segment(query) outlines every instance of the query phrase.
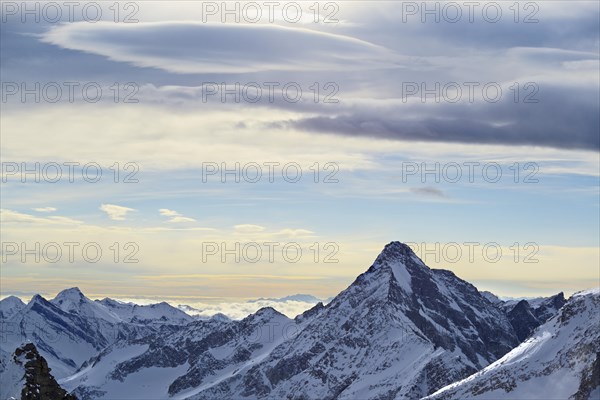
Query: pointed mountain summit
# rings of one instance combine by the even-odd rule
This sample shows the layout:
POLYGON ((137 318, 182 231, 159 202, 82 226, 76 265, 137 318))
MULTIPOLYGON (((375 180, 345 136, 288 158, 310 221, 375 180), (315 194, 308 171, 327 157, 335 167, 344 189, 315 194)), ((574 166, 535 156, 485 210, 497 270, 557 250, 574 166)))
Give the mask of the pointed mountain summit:
POLYGON ((253 319, 260 318, 267 318, 265 319, 273 318, 279 316, 284 316, 284 315, 272 307, 262 307, 253 314, 252 314, 248 317, 253 317, 253 319))
POLYGON ((397 262, 399 261, 405 263, 410 260, 420 262, 420 264, 424 266, 424 265, 416 255, 412 249, 406 244, 396 241, 394 241, 387 244, 379 255, 376 259, 374 263, 375 265, 384 263, 389 262, 397 262))
POLYGON ((81 363, 89 358, 109 343, 106 332, 113 333, 106 324, 99 324, 97 318, 84 318, 80 314, 66 311, 39 295, 35 295, 23 310, 13 316, 5 325, 5 332, 3 348, 15 348, 25 341, 29 341, 35 344, 40 353, 52 367, 56 377, 61 378, 73 372, 81 363))
POLYGON ((553 296, 549 297, 538 303, 533 305, 534 307, 534 312, 537 318, 543 323, 554 316, 567 302, 564 296, 563 291, 553 296))
MULTIPOLYGON (((3 348, 15 348, 25 341, 31 341, 53 369, 55 377, 61 379, 72 374, 100 351, 121 338, 135 340, 153 333, 163 325, 186 323, 193 320, 193 318, 165 303, 146 307, 129 304, 126 308, 136 309, 136 320, 124 319, 110 308, 100 302, 90 300, 76 287, 61 291, 55 298, 49 301, 39 295, 35 295, 26 306, 3 324, 3 348)), ((5 359, 6 351, 0 357, 5 359)))
MULTIPOLYGON (((519 354, 527 354, 524 370, 534 366, 542 352, 527 350, 556 337, 553 328, 562 329, 558 337, 570 342, 554 356, 550 353, 562 346, 553 345, 542 351, 551 355, 552 360, 542 372, 536 370, 530 375, 532 380, 568 364, 580 378, 573 387, 576 399, 584 399, 596 394, 600 360, 588 352, 598 352, 597 325, 592 325, 598 296, 566 306, 563 293, 547 298, 503 301, 489 293, 482 293, 450 271, 428 268, 406 243, 392 242, 383 248, 370 267, 327 304, 320 303, 293 320, 268 306, 239 321, 220 318, 196 319, 165 303, 144 306, 108 299, 91 301, 76 288, 66 289, 50 302, 38 296, 8 321, 16 334, 9 344, 23 337, 34 342, 66 389, 83 399, 103 399, 126 398, 132 393, 147 399, 186 398, 193 400, 220 398, 277 399, 292 397, 302 399, 420 399, 468 377, 499 360, 507 360, 500 374, 493 374, 479 386, 452 398, 469 398, 485 389, 513 391, 512 383, 525 377, 510 368, 523 360, 519 354), (518 352, 507 357, 524 336, 528 336, 518 352), (103 313, 118 317, 118 323, 109 323, 103 313), (531 330, 548 318, 543 332, 531 330), (584 366, 570 365, 571 360, 581 361, 584 366), (512 371, 515 375, 503 381, 512 371)), ((574 382, 577 376, 561 371, 574 382)), ((0 349, 0 362, 6 358, 0 349)), ((553 383, 560 381, 552 376, 553 383)))
POLYGON ((504 311, 515 331, 520 341, 525 340, 536 328, 544 323, 549 319, 555 316, 561 308, 566 302, 563 292, 561 292, 553 296, 545 298, 540 298, 525 300, 512 300, 501 303, 497 303, 500 309, 504 311))
POLYGON ((233 398, 252 397, 275 399, 284 398, 291 392, 298 398, 373 398, 375 393, 382 398, 420 398, 448 384, 471 374, 501 357, 519 343, 505 314, 481 295, 474 286, 458 278, 450 271, 429 269, 405 243, 393 242, 385 247, 368 270, 305 323, 297 334, 274 349, 265 360, 250 369, 244 377, 232 376, 214 387, 206 387, 198 398, 225 397, 233 398))
POLYGON ((27 304, 27 306, 33 305, 36 304, 45 304, 49 301, 42 296, 38 294, 35 294, 30 300, 27 304))
POLYGON ((62 310, 69 313, 74 313, 85 318, 98 318, 106 321, 110 323, 117 323, 121 321, 119 317, 105 306, 86 297, 76 286, 62 291, 53 299, 50 302, 58 307, 62 310))
POLYGON ((86 303, 91 301, 81 292, 79 288, 74 287, 63 290, 56 295, 50 302, 63 310, 68 312, 70 311, 77 310, 86 303))
POLYGON ((408 293, 412 292, 412 277, 419 274, 419 269, 430 270, 412 250, 408 245, 396 241, 386 245, 366 274, 374 272, 375 270, 382 269, 391 272, 396 283, 408 293))
POLYGON ((81 291, 78 287, 71 287, 73 288, 69 288, 65 289, 58 293, 55 299, 80 299, 85 297, 81 291))

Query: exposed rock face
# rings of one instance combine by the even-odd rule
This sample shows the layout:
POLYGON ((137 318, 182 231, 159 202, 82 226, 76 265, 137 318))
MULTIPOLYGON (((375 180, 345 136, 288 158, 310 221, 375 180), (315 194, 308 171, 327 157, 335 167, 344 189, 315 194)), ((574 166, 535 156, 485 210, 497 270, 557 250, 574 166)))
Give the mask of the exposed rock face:
MULTIPOLYGON (((25 342, 32 342, 52 367, 54 377, 61 379, 71 375, 109 345, 119 340, 135 340, 157 332, 162 333, 166 330, 176 330, 194 319, 181 311, 163 303, 146 306, 139 306, 111 301, 102 302, 93 301, 86 297, 76 287, 62 291, 51 302, 36 294, 28 304, 20 309, 18 302, 13 300, 9 310, 18 309, 17 312, 0 314, 0 340, 3 348, 13 349, 25 342), (2 315, 10 315, 3 319, 2 315)), ((5 298, 1 304, 4 308, 9 303, 5 298)))
POLYGON ((559 309, 566 303, 563 292, 548 298, 529 300, 522 300, 514 304, 510 302, 505 303, 500 306, 506 313, 520 341, 525 340, 538 327, 557 314, 559 309))
POLYGON ((230 398, 258 398, 279 399, 291 396, 300 399, 342 399, 385 398, 418 399, 449 383, 467 376, 499 358, 519 343, 505 314, 480 294, 475 287, 457 277, 449 271, 428 269, 406 244, 394 242, 387 245, 370 268, 326 306, 319 306, 297 320, 309 319, 297 334, 277 347, 262 361, 243 374, 231 376, 196 393, 193 399, 230 398))
POLYGON ((511 310, 507 314, 512 325, 519 340, 522 341, 526 339, 540 323, 534 314, 532 308, 526 300, 522 300, 511 310))
MULTIPOLYGON (((593 318, 581 319, 578 314, 591 312, 590 305, 576 301, 565 304, 563 293, 547 298, 503 301, 491 293, 480 292, 472 285, 446 270, 428 268, 405 243, 393 242, 386 246, 371 266, 346 289, 325 305, 319 303, 292 320, 268 306, 239 321, 219 316, 208 319, 195 319, 164 303, 148 306, 138 306, 109 299, 91 301, 76 288, 66 289, 50 302, 36 295, 25 308, 13 298, 1 304, 9 318, 1 322, 10 328, 6 336, 12 349, 19 346, 24 335, 35 344, 44 358, 29 365, 32 374, 25 380, 26 348, 16 357, 24 369, 10 369, 6 362, 15 365, 11 354, 0 351, 0 379, 14 382, 10 391, 20 398, 22 387, 27 387, 27 396, 36 396, 42 386, 49 399, 71 398, 53 385, 57 382, 44 377, 49 375, 48 361, 61 385, 77 397, 85 400, 142 398, 146 400, 183 399, 331 399, 420 399, 451 383, 460 381, 500 359, 525 339, 523 351, 556 335, 581 340, 561 353, 556 360, 543 364, 543 370, 517 374, 506 380, 501 375, 480 383, 474 390, 443 398, 456 400, 498 390, 501 398, 510 398, 521 385, 537 377, 577 370, 569 395, 574 399, 591 399, 600 394, 598 383, 600 375, 599 347, 581 338, 596 335, 600 328, 586 325, 593 318), (540 336, 536 328, 541 325, 550 332, 540 336), (549 319, 557 324, 550 326, 542 324, 549 319)), ((511 363, 518 363, 518 357, 512 356, 511 363)), ((532 358, 535 366, 543 363, 532 358)))
POLYGON ((557 313, 567 302, 562 291, 556 295, 543 300, 534 309, 534 313, 538 319, 541 323, 545 323, 549 319, 555 316, 557 313))
POLYGON ((600 290, 596 289, 573 295, 554 317, 536 329, 528 339, 506 355, 483 370, 463 380, 445 387, 427 399, 436 400, 473 399, 567 399, 588 400, 600 398, 600 325, 598 319, 600 312, 600 290))
POLYGON ((24 386, 21 392, 21 400, 77 400, 77 398, 61 388, 52 375, 46 361, 38 352, 33 343, 28 343, 16 349, 13 358, 14 362, 23 366, 24 370, 24 386))
POLYGON ((387 245, 369 269, 327 305, 319 304, 292 320, 270 308, 264 308, 240 321, 207 320, 194 322, 175 330, 168 329, 137 339, 124 338, 109 346, 86 364, 92 366, 64 384, 82 399, 111 399, 123 397, 134 388, 137 395, 149 399, 162 399, 171 397, 196 399, 247 398, 278 399, 292 397, 300 399, 339 399, 388 398, 417 399, 481 369, 511 350, 519 341, 504 311, 482 296, 474 286, 460 279, 449 271, 429 269, 406 244, 394 242, 387 245), (155 379, 154 371, 160 371, 160 380, 155 379))
POLYGON ((584 369, 578 391, 573 395, 573 400, 586 400, 593 399, 592 393, 596 391, 596 400, 600 395, 600 352, 596 352, 596 358, 592 365, 588 368, 584 369))
POLYGON ((108 347, 90 362, 91 368, 68 382, 68 387, 82 399, 111 399, 123 397, 124 392, 135 392, 137 397, 148 399, 165 399, 172 396, 183 397, 205 386, 210 386, 227 376, 244 374, 254 363, 263 358, 275 347, 295 332, 296 322, 271 308, 262 308, 255 313, 240 321, 216 319, 199 320, 187 325, 176 331, 165 330, 134 341, 122 340, 108 347), (161 370, 160 379, 156 379, 156 369, 161 370))
POLYGON ((311 319, 320 313, 325 307, 322 302, 318 302, 317 304, 308 310, 307 310, 303 313, 297 316, 296 315, 295 321, 301 323, 305 322, 311 319))

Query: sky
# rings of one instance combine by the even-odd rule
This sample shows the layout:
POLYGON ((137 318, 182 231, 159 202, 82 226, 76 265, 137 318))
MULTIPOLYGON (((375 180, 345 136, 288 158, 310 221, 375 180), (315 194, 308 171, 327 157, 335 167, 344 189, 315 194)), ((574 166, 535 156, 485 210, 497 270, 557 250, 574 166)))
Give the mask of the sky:
POLYGON ((78 2, 71 9, 62 3, 2 2, 0 32, 2 190, 0 194, 2 231, 0 296, 52 295, 76 285, 88 296, 193 304, 243 304, 249 299, 307 293, 324 299, 336 295, 370 266, 388 241, 408 242, 429 267, 449 269, 481 289, 512 297, 570 293, 600 285, 599 3, 595 1, 549 1, 529 2, 278 2, 206 2, 192 1, 78 2))

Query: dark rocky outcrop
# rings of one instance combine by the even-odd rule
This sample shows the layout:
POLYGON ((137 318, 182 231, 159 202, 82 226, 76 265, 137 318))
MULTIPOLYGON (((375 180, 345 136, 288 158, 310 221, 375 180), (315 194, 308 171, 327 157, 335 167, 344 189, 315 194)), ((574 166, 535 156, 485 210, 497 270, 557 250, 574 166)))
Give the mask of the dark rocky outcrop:
POLYGON ((520 342, 525 340, 538 327, 557 314, 566 301, 562 292, 555 295, 544 299, 533 306, 531 302, 527 300, 522 300, 513 306, 499 306, 505 311, 510 322, 520 342))
POLYGON ((25 383, 21 393, 21 400, 77 400, 77 398, 66 391, 62 389, 50 372, 51 371, 45 359, 41 356, 33 343, 28 343, 16 349, 13 357, 13 361, 18 364, 22 364, 25 371, 24 379, 25 383))

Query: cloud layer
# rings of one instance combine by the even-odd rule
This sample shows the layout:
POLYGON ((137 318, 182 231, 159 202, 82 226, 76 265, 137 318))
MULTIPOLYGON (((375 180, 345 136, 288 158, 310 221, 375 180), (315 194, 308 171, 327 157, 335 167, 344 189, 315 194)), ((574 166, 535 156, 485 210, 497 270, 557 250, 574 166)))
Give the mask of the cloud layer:
POLYGON ((159 68, 169 72, 185 74, 214 73, 244 73, 262 71, 299 71, 354 67, 363 68, 367 65, 382 65, 392 66, 391 54, 381 47, 354 38, 299 28, 292 28, 274 25, 208 24, 189 22, 161 22, 157 23, 122 24, 100 23, 95 24, 79 23, 58 26, 48 31, 43 37, 44 41, 64 48, 98 54, 115 61, 131 63, 137 66, 159 68))

